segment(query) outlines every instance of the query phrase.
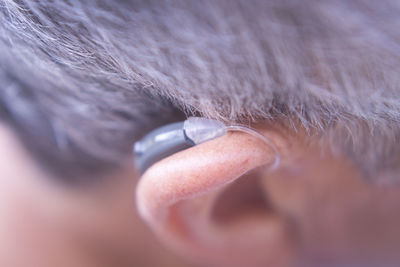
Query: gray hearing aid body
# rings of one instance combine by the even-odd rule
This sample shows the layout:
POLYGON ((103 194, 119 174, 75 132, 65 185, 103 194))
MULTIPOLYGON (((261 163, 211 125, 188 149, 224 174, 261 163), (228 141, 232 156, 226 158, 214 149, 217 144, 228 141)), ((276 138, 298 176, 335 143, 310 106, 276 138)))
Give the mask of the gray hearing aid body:
POLYGON ((183 122, 172 123, 161 127, 154 130, 145 136, 139 141, 134 144, 134 151, 136 166, 142 175, 153 163, 180 151, 205 142, 224 135, 229 131, 239 131, 247 133, 261 139, 275 151, 275 161, 272 167, 276 167, 279 162, 279 155, 274 145, 265 137, 253 129, 240 125, 235 125, 227 126, 223 123, 219 121, 203 118, 195 117, 191 117, 183 122))
POLYGON ((217 121, 192 117, 183 122, 172 123, 156 129, 148 134, 134 145, 134 153, 136 157, 136 165, 142 173, 149 167, 156 162, 170 155, 193 146, 225 134, 225 125, 222 123, 217 121))

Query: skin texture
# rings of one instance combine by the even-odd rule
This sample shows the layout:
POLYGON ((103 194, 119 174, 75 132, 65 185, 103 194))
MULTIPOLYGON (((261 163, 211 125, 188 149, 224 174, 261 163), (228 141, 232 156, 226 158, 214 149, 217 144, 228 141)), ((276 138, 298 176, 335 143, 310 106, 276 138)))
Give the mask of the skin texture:
POLYGON ((273 152, 260 141, 241 133, 233 133, 175 154, 153 165, 139 180, 133 168, 121 170, 91 186, 81 187, 70 187, 52 182, 53 178, 38 167, 7 128, 0 128, 0 140, 3 151, 0 162, 1 181, 0 192, 0 236, 0 266, 7 266, 229 266, 346 266, 358 264, 365 266, 394 266, 399 260, 397 253, 400 243, 398 205, 400 197, 398 186, 379 186, 367 182, 358 170, 343 156, 330 154, 319 142, 305 142, 305 136, 300 130, 296 133, 286 132, 266 123, 253 126, 276 144, 281 156, 281 164, 273 171, 268 167, 273 161, 273 152), (169 249, 167 251, 156 242, 154 235, 169 249), (135 197, 138 211, 135 210, 135 197))

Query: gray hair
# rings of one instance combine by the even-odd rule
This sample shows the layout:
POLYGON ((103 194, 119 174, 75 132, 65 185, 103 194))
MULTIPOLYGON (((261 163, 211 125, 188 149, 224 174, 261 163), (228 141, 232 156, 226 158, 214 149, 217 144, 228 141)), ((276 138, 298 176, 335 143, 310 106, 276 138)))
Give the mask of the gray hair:
POLYGON ((283 123, 294 130, 299 123, 313 135, 320 135, 322 140, 330 140, 335 151, 344 152, 367 173, 380 173, 391 178, 399 162, 400 90, 400 4, 397 0, 371 1, 290 1, 138 1, 76 0, 43 1, 27 0, 0 0, 0 113, 3 119, 15 128, 25 144, 50 166, 60 167, 64 173, 68 170, 91 171, 114 165, 129 157, 132 143, 147 131, 161 124, 191 115, 199 115, 226 121, 254 122, 267 119, 283 123))

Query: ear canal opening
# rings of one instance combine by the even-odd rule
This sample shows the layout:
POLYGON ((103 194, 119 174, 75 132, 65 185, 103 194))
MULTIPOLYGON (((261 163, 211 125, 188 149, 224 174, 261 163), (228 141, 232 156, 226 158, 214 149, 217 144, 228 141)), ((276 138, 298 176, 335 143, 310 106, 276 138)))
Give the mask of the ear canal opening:
POLYGON ((211 213, 211 219, 213 219, 216 224, 232 224, 241 220, 242 219, 247 219, 253 216, 271 216, 274 212, 270 202, 262 188, 260 181, 261 178, 258 174, 256 169, 246 174, 229 185, 222 191, 216 200, 211 213))

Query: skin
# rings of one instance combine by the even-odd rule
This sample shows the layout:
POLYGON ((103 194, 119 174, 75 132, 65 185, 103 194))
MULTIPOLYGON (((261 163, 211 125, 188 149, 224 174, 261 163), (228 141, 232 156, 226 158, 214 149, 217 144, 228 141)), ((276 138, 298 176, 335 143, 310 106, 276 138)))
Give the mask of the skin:
POLYGON ((274 153, 259 140, 245 134, 233 133, 177 153, 153 165, 139 180, 134 168, 127 168, 85 188, 69 187, 52 182, 56 180, 38 167, 7 128, 0 127, 0 141, 2 149, 0 164, 0 217, 0 254, 0 266, 304 266, 336 266, 354 264, 365 266, 390 265, 400 261, 397 251, 400 246, 399 216, 400 190, 397 186, 379 186, 368 182, 354 165, 343 155, 333 155, 317 140, 306 141, 306 135, 301 131, 292 134, 266 122, 253 126, 277 145, 281 158, 279 167, 271 171, 274 153), (157 244, 156 236, 165 246, 157 244))
POLYGON ((97 177, 89 177, 96 182, 85 187, 69 186, 55 182, 57 179, 40 169, 20 144, 11 131, 4 126, 0 126, 0 146, 3 150, 0 154, 0 237, 0 266, 26 267, 51 267, 58 266, 63 267, 156 266, 187 266, 161 246, 138 216, 134 205, 134 193, 136 180, 135 169, 126 169, 98 181, 97 177))

